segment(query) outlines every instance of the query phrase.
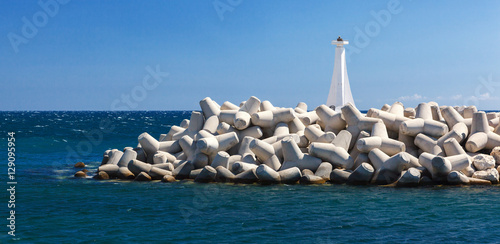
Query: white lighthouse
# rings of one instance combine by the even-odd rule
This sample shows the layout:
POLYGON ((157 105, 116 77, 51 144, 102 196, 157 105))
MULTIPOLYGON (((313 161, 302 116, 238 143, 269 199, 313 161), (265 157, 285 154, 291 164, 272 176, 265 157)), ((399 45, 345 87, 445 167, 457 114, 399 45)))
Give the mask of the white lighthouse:
POLYGON ((343 106, 348 103, 355 105, 352 95, 349 83, 346 66, 345 55, 345 50, 344 45, 346 45, 350 42, 344 40, 340 37, 336 40, 332 41, 332 45, 336 45, 335 57, 333 74, 329 93, 326 105, 332 108, 336 111, 340 111, 343 106))

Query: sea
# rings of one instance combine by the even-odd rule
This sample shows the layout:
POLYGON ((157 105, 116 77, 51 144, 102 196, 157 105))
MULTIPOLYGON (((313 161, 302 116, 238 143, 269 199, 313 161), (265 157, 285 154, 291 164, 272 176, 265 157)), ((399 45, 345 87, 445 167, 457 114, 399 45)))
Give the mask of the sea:
POLYGON ((90 179, 75 179, 73 165, 82 160, 90 172, 94 173, 100 164, 104 150, 138 145, 137 138, 143 131, 157 137, 190 116, 190 111, 19 111, 15 112, 0 112, 1 146, 4 154, 0 171, 0 184, 3 188, 0 200, 0 243, 257 243, 500 243, 500 186, 435 186, 412 188, 400 188, 377 186, 323 185, 270 185, 199 184, 188 181, 170 183, 152 182, 100 181, 90 179), (8 157, 9 150, 16 151, 8 157))

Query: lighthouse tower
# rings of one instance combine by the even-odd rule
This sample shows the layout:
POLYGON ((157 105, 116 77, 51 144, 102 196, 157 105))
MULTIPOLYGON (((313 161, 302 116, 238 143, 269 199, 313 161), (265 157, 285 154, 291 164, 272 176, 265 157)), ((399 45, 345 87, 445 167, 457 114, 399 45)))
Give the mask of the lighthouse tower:
POLYGON ((350 42, 343 40, 340 36, 337 40, 332 41, 332 45, 336 45, 335 58, 333 74, 329 93, 326 105, 330 107, 336 111, 340 111, 343 106, 348 103, 354 104, 355 106, 350 87, 347 73, 345 57, 345 50, 344 45, 346 45, 350 42))

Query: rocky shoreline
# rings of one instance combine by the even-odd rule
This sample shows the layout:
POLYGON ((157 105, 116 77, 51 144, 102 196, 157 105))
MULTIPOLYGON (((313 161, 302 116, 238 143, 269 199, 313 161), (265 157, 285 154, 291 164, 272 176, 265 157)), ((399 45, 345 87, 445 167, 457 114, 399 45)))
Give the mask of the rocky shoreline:
MULTIPOLYGON (((410 186, 441 184, 463 185, 476 184, 486 185, 499 183, 500 159, 500 113, 484 113, 473 106, 463 107, 439 106, 436 102, 422 103, 414 108, 405 107, 399 102, 377 109, 371 108, 366 115, 350 104, 341 108, 341 112, 337 112, 323 104, 309 112, 307 105, 301 102, 294 108, 275 107, 268 101, 261 101, 253 96, 238 106, 226 101, 221 106, 208 97, 200 101, 201 112, 193 111, 189 120, 185 120, 178 126, 172 126, 168 134, 163 134, 157 139, 145 132, 138 136, 138 146, 105 151, 101 165, 93 178, 98 180, 113 179, 144 181, 159 180, 167 182, 189 179, 202 183, 219 182, 274 184, 323 184, 327 182, 335 184, 346 184, 410 186)), ((74 175, 78 178, 85 178, 89 172, 83 169, 74 175)), ((74 167, 86 167, 83 163, 74 167)))

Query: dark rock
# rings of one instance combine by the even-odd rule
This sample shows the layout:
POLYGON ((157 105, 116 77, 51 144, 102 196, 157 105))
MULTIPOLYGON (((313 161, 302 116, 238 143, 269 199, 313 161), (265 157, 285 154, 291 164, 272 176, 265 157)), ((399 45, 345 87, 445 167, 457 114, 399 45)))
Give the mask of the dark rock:
POLYGON ((76 168, 83 168, 87 166, 82 162, 78 162, 73 166, 76 168))
POLYGON ((103 171, 101 171, 97 173, 93 178, 97 180, 107 180, 109 179, 109 175, 105 172, 103 171))
POLYGON ((86 173, 82 171, 79 171, 75 173, 74 177, 77 178, 86 178, 87 176, 87 174, 86 173))
POLYGON ((303 175, 300 180, 300 184, 323 184, 327 181, 321 177, 315 175, 305 174, 307 175, 303 175))
POLYGON ((162 179, 161 181, 166 183, 169 182, 174 182, 176 181, 175 177, 174 177, 171 175, 165 175, 162 179))

